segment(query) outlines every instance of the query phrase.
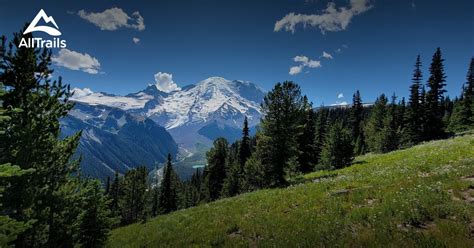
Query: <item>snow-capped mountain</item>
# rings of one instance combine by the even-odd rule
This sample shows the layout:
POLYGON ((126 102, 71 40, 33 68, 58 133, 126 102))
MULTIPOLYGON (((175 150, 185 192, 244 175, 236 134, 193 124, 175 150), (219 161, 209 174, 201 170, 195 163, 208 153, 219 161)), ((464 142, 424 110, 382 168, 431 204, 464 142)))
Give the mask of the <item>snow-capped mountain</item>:
POLYGON ((72 100, 91 105, 103 105, 121 109, 129 113, 143 116, 151 119, 168 130, 176 141, 184 148, 191 149, 198 143, 209 145, 212 139, 202 129, 209 125, 217 126, 222 132, 222 136, 227 137, 233 132, 240 132, 245 115, 248 117, 250 127, 258 124, 261 117, 260 105, 265 93, 261 88, 250 82, 237 80, 228 80, 221 77, 212 77, 199 82, 168 93, 160 91, 155 85, 150 85, 144 90, 124 96, 113 95, 101 92, 95 93, 88 89, 76 89, 72 100))
POLYGON ((150 170, 166 161, 169 152, 174 158, 178 151, 178 147, 170 134, 163 128, 150 119, 142 116, 135 116, 117 108, 114 108, 102 105, 96 105, 92 106, 87 104, 77 103, 67 117, 61 120, 61 134, 64 136, 70 136, 82 130, 82 134, 78 148, 76 152, 76 156, 82 156, 81 169, 84 174, 105 180, 107 176, 112 177, 116 171, 123 174, 130 169, 140 166, 146 166, 150 170))

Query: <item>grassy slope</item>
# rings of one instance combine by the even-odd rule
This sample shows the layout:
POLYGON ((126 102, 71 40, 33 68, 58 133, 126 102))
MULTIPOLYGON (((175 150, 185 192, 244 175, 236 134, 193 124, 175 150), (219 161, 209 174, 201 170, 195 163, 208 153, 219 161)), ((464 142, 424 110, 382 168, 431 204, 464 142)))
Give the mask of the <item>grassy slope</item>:
POLYGON ((366 246, 371 247, 418 246, 433 247, 447 245, 454 247, 473 247, 474 204, 469 202, 474 195, 474 145, 474 134, 447 140, 432 142, 411 148, 382 155, 369 155, 358 157, 355 165, 344 169, 330 172, 317 172, 303 176, 307 182, 283 189, 262 190, 180 211, 153 219, 144 224, 136 224, 114 230, 111 235, 108 243, 109 247, 204 246, 278 246, 283 247, 306 246, 366 246))

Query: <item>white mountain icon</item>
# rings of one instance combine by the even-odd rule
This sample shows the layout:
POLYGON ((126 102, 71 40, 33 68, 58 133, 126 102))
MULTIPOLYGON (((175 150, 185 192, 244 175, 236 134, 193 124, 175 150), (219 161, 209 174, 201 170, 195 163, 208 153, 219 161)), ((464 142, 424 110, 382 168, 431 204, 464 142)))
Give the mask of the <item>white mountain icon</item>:
POLYGON ((59 29, 57 24, 52 16, 47 16, 47 15, 43 9, 41 9, 24 32, 23 34, 25 34, 36 31, 41 31, 46 33, 52 36, 57 36, 61 35, 61 32, 57 29, 59 29), (41 18, 47 23, 51 23, 57 28, 55 28, 48 26, 36 26, 41 18))

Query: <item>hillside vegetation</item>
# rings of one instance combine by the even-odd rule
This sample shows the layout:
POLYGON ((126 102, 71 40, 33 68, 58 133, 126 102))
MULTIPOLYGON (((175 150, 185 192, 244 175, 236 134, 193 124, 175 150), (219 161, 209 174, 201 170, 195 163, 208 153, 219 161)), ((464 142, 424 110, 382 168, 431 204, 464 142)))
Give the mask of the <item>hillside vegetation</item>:
POLYGON ((380 155, 370 154, 358 157, 352 166, 339 170, 318 172, 305 175, 289 188, 261 190, 179 211, 152 219, 145 223, 136 224, 116 229, 112 232, 108 242, 108 247, 145 247, 168 246, 177 247, 200 246, 245 246, 312 247, 319 246, 394 247, 413 246, 436 247, 446 246, 455 247, 474 247, 474 135, 470 134, 452 139, 430 142, 407 149, 380 155))

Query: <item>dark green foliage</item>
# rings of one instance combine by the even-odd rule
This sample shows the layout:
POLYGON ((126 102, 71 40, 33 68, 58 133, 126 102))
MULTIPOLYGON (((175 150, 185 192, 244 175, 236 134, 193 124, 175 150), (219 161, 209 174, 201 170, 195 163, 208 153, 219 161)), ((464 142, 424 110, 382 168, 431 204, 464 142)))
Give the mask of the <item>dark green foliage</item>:
POLYGON ((183 182, 183 186, 182 188, 184 192, 184 197, 183 195, 182 201, 180 205, 184 208, 186 208, 198 205, 200 201, 200 191, 203 179, 202 172, 198 169, 197 168, 195 172, 192 176, 190 180, 183 182))
MULTIPOLYGON (((258 149, 257 152, 253 153, 246 163, 244 169, 244 179, 241 184, 242 186, 242 191, 245 192, 252 191, 264 188, 268 185, 265 173, 266 173, 266 169, 262 163, 260 159, 262 155, 258 155, 258 149)), ((258 142, 262 142, 261 138, 258 142)))
POLYGON ((474 127, 474 115, 473 117, 474 109, 474 58, 472 58, 470 64, 467 75, 467 81, 464 86, 459 100, 455 100, 452 113, 448 127, 448 130, 452 132, 458 132, 467 130, 474 127))
POLYGON ((321 153, 321 162, 322 168, 331 169, 339 169, 350 165, 354 159, 353 150, 354 152, 354 147, 352 143, 350 131, 346 128, 344 128, 341 122, 335 122, 331 127, 329 131, 321 153))
POLYGON ((430 88, 426 94, 425 116, 424 135, 425 135, 424 140, 429 140, 442 138, 444 135, 444 127, 442 119, 444 115, 444 111, 443 107, 441 103, 443 100, 445 91, 444 89, 446 77, 444 71, 444 67, 443 63, 444 59, 442 57, 440 48, 439 47, 433 56, 429 71, 430 71, 430 76, 427 85, 430 88))
POLYGON ((164 169, 163 178, 160 185, 160 194, 158 200, 161 214, 166 214, 173 211, 177 210, 178 206, 178 197, 179 179, 173 168, 171 154, 168 154, 168 160, 165 168, 164 169))
POLYGON ((123 178, 123 183, 120 185, 123 196, 121 197, 119 202, 122 216, 121 220, 123 224, 129 224, 137 221, 146 217, 146 192, 148 188, 148 184, 147 180, 148 172, 146 167, 140 167, 127 171, 123 178))
POLYGON ((228 145, 227 140, 223 138, 219 138, 214 141, 214 145, 211 150, 207 152, 207 158, 208 164, 206 168, 206 172, 205 183, 207 187, 208 191, 209 200, 212 201, 220 198, 223 185, 224 181, 226 177, 226 166, 228 150, 228 145))
POLYGON ((259 137, 263 141, 257 141, 257 149, 258 159, 262 164, 265 169, 265 184, 269 187, 277 187, 286 185, 287 183, 285 176, 289 168, 297 168, 296 163, 297 156, 299 155, 297 138, 302 133, 302 127, 298 121, 303 108, 303 99, 300 88, 298 85, 290 81, 286 81, 283 83, 277 83, 272 90, 265 97, 261 107, 264 117, 261 122, 261 134, 259 137))
POLYGON ((382 152, 383 148, 381 143, 382 137, 382 131, 384 127, 384 120, 386 119, 387 103, 388 101, 384 93, 377 98, 373 107, 369 118, 365 127, 366 140, 367 144, 369 150, 373 152, 382 152))
POLYGON ((6 88, 6 93, 0 97, 3 107, 9 109, 21 109, 20 112, 12 113, 8 126, 4 131, 1 138, 2 146, 0 157, 0 164, 9 163, 16 165, 25 170, 34 169, 32 173, 22 176, 8 179, 9 189, 4 195, 2 210, 9 213, 10 218, 23 222, 34 220, 30 229, 17 237, 16 246, 48 246, 57 247, 72 243, 71 232, 67 230, 72 224, 73 218, 58 219, 68 208, 64 199, 65 195, 61 193, 62 189, 69 181, 73 173, 77 171, 78 162, 70 159, 74 152, 79 141, 80 133, 61 140, 59 136, 60 130, 59 119, 65 116, 73 105, 68 100, 71 95, 68 85, 64 85, 60 77, 51 83, 50 76, 52 71, 49 67, 51 63, 51 51, 47 49, 19 48, 19 42, 22 37, 31 38, 31 34, 24 35, 20 32, 15 34, 13 41, 9 46, 9 50, 5 51, 5 38, 2 42, 0 56, 0 81, 6 88))
POLYGON ((365 140, 364 136, 362 123, 364 116, 363 117, 364 110, 359 90, 357 90, 353 97, 353 101, 350 114, 349 120, 349 124, 351 128, 351 133, 354 144, 354 151, 356 155, 364 154, 365 150, 365 140))
POLYGON ((384 153, 392 151, 398 149, 399 141, 399 125, 397 122, 397 111, 398 107, 396 103, 396 97, 397 96, 393 95, 391 104, 389 105, 388 110, 383 119, 383 127, 380 133, 380 139, 378 142, 377 146, 380 152, 384 153))
POLYGON ((299 172, 303 173, 307 173, 313 171, 314 166, 317 162, 316 158, 317 158, 315 150, 316 150, 314 143, 316 129, 315 124, 316 126, 315 114, 311 103, 309 103, 307 98, 305 95, 303 98, 303 106, 301 114, 301 122, 302 130, 301 134, 298 138, 298 149, 300 153, 298 157, 298 163, 299 167, 297 168, 299 172))
MULTIPOLYGON (((249 158, 245 156, 242 158, 240 153, 242 146, 241 142, 236 142, 230 145, 227 155, 226 162, 226 176, 222 188, 221 196, 225 197, 229 197, 234 196, 240 193, 241 187, 240 182, 243 172, 244 167, 240 164, 243 158, 246 162, 249 158)), ((250 139, 247 135, 248 148, 244 148, 248 150, 250 156, 250 139)), ((244 126, 244 139, 245 135, 245 123, 244 126)))
POLYGON ((313 145, 314 143, 315 153, 315 164, 318 164, 320 159, 321 151, 325 141, 327 125, 328 125, 327 120, 328 115, 328 111, 327 110, 323 108, 318 111, 317 114, 315 128, 315 135, 313 145))
POLYGON ((245 164, 245 163, 250 156, 251 154, 251 148, 249 130, 248 124, 247 117, 245 117, 244 122, 244 124, 242 132, 242 138, 240 143, 239 154, 239 161, 241 169, 242 171, 245 164))
POLYGON ((121 212, 119 208, 119 199, 121 195, 122 191, 121 190, 120 179, 119 175, 117 171, 115 171, 115 175, 114 180, 111 185, 110 187, 109 196, 111 199, 110 207, 112 212, 115 216, 117 216, 121 214, 121 212))
POLYGON ((95 180, 85 181, 82 194, 82 206, 79 208, 82 209, 77 218, 76 226, 78 231, 74 233, 75 238, 81 247, 102 247, 107 239, 110 230, 114 220, 111 217, 111 212, 109 208, 109 201, 104 195, 104 191, 101 186, 99 181, 95 180))
POLYGON ((423 137, 423 123, 424 109, 422 104, 422 100, 421 91, 422 81, 421 60, 419 54, 416 60, 414 72, 413 73, 412 84, 410 87, 410 94, 409 98, 408 105, 405 117, 405 127, 403 130, 403 145, 408 146, 419 143, 423 137))

